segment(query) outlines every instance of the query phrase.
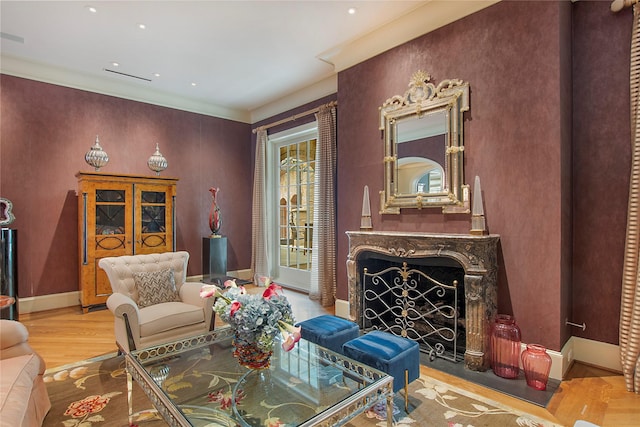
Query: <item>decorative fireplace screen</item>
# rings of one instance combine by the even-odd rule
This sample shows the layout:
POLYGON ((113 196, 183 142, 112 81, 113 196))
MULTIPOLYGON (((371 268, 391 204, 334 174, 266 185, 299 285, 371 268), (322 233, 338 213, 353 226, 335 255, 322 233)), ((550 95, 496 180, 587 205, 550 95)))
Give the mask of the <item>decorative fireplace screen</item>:
POLYGON ((459 338, 464 343, 464 318, 460 315, 464 308, 459 299, 460 283, 453 279, 451 285, 446 284, 418 269, 410 268, 405 261, 401 267, 393 266, 371 274, 366 266, 362 274, 363 293, 362 298, 362 325, 364 330, 382 330, 417 341, 420 345, 422 351, 428 353, 432 360, 438 357, 457 362, 463 359, 459 352, 459 338))

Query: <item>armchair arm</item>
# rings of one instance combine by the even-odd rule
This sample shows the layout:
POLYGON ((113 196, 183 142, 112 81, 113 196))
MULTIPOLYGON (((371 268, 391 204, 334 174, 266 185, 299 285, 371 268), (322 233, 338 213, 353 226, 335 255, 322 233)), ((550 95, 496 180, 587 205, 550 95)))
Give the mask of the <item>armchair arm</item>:
POLYGON ((29 333, 26 327, 18 321, 4 319, 0 319, 0 360, 25 355, 35 354, 39 360, 40 364, 39 374, 44 373, 46 367, 45 362, 39 354, 29 345, 28 340, 29 333))
POLYGON ((185 303, 201 307, 203 308, 205 317, 205 323, 210 326, 210 330, 213 330, 214 323, 215 319, 213 311, 213 305, 215 301, 214 297, 206 298, 200 297, 200 291, 203 283, 198 282, 184 282, 180 288, 179 293, 181 300, 185 303))
POLYGON ((140 342, 139 309, 136 303, 129 297, 123 294, 117 293, 112 293, 108 298, 106 303, 107 307, 114 315, 114 330, 117 343, 127 352, 130 350, 132 343, 135 348, 139 348, 140 342))
POLYGON ((179 294, 182 301, 188 304, 199 306, 204 306, 207 298, 200 298, 200 291, 204 283, 198 282, 184 282, 181 287, 180 285, 179 294))
POLYGON ((17 321, 2 319, 0 322, 0 349, 4 350, 15 345, 28 342, 28 329, 22 324, 17 321))

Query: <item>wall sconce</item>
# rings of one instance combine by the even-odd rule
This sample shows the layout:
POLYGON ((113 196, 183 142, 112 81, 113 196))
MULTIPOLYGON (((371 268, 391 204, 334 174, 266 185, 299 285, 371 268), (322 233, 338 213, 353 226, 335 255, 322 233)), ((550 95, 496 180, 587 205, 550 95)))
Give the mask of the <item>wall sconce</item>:
POLYGON ((147 162, 148 166, 151 170, 156 172, 156 175, 160 175, 160 172, 166 169, 168 165, 166 158, 159 152, 159 145, 157 142, 156 146, 156 150, 153 155, 149 158, 147 162))
POLYGON ((95 171, 99 171, 99 169, 107 164, 109 160, 108 154, 103 150, 99 143, 99 139, 97 134, 94 145, 90 149, 85 155, 85 161, 91 166, 95 168, 95 171))

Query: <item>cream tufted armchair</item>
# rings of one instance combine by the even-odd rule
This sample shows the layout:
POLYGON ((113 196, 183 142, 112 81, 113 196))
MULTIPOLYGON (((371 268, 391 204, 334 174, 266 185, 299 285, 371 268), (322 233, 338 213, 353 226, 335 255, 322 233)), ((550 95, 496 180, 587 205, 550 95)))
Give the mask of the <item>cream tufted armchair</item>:
POLYGON ((186 282, 186 276, 189 253, 183 251, 154 254, 112 257, 103 258, 99 262, 99 266, 104 269, 109 279, 113 292, 107 300, 107 307, 114 315, 114 323, 116 342, 120 349, 126 352, 204 333, 213 329, 215 318, 212 307, 215 299, 211 298, 202 299, 199 295, 202 283, 194 282, 186 282))

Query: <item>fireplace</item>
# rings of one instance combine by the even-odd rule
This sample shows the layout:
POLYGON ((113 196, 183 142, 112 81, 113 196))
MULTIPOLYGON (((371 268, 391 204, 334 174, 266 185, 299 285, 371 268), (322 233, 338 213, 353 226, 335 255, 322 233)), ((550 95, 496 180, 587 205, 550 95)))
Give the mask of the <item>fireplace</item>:
POLYGON ((455 361, 464 359, 465 366, 471 370, 484 371, 489 367, 489 338, 490 322, 496 314, 497 298, 497 235, 484 236, 391 232, 355 232, 347 232, 349 239, 349 252, 347 263, 350 315, 363 330, 380 329, 418 341, 423 351, 455 361))

